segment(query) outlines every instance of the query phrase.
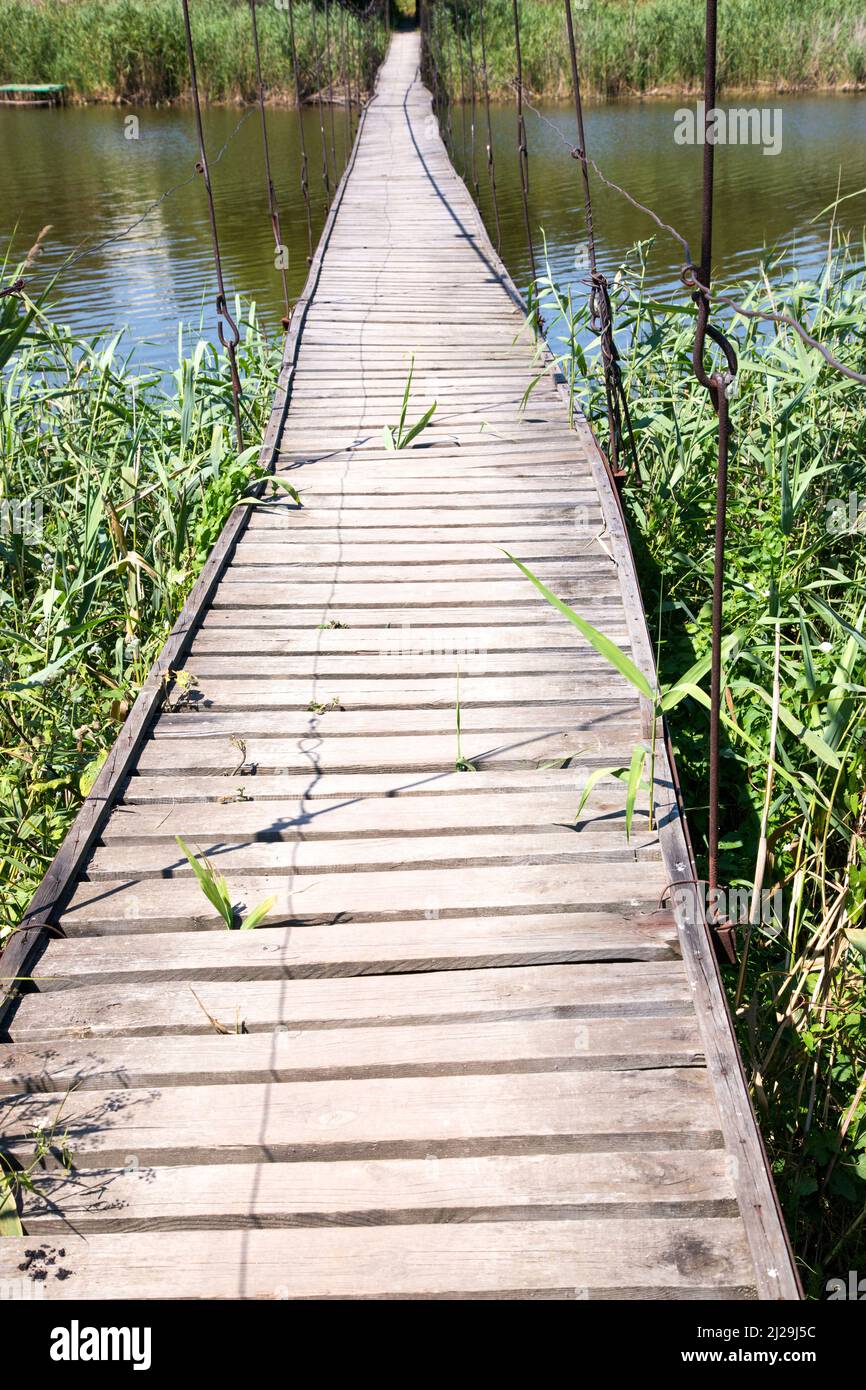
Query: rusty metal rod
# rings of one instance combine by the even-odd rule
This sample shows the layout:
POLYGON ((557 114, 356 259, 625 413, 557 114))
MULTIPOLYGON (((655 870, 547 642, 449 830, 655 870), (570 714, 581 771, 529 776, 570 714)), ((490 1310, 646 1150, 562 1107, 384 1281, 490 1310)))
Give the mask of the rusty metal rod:
POLYGON ((484 18, 484 0, 479 0, 479 31, 482 83, 486 117, 487 143, 487 165, 494 213, 496 232, 496 252, 501 254, 501 226, 497 195, 488 75, 484 18))
POLYGON ((254 49, 258 97, 261 118, 263 153, 269 211, 275 242, 277 263, 281 274, 285 313, 282 321, 285 328, 289 326, 290 314, 289 293, 285 260, 285 248, 282 241, 279 208, 271 172, 267 123, 265 105, 265 86, 262 75, 258 29, 256 15, 256 0, 249 0, 254 49))
POLYGON ((300 173, 302 195, 305 207, 308 247, 308 263, 313 261, 313 237, 311 208, 309 194, 308 164, 303 121, 303 109, 294 20, 294 0, 289 0, 287 13, 289 29, 291 54, 298 120, 301 168, 300 173))
POLYGON ((186 45, 199 150, 198 170, 202 176, 207 198, 212 246, 217 284, 216 301, 218 336, 229 358, 237 448, 240 453, 244 447, 240 408, 241 388, 237 362, 236 349, 241 337, 236 323, 229 312, 224 282, 214 201, 203 129, 194 50, 189 11, 189 0, 182 0, 186 45))
POLYGON ((532 296, 534 299, 537 276, 533 244, 529 206, 529 185, 528 150, 523 109, 523 73, 518 0, 512 0, 512 5, 517 69, 516 80, 517 108, 517 136, 518 162, 525 228, 529 258, 532 289, 532 296))

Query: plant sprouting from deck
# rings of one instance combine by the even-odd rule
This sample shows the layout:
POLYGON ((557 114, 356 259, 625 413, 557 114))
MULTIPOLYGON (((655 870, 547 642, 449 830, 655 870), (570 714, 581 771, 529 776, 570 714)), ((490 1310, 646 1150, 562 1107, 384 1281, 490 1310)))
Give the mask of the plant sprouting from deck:
POLYGON ((409 447, 417 436, 429 425, 437 406, 436 400, 432 405, 412 426, 406 429, 406 419, 414 371, 414 355, 413 355, 403 397, 400 419, 397 426, 386 425, 383 429, 382 435, 385 446, 389 451, 401 450, 409 447))
POLYGON ((74 1164, 67 1131, 57 1135, 61 1115, 72 1088, 63 1096, 49 1127, 41 1124, 34 1127, 30 1140, 33 1145, 32 1155, 26 1164, 17 1166, 0 1151, 0 1237, 22 1237, 24 1233, 19 1214, 19 1202, 22 1192, 34 1192, 33 1172, 49 1157, 59 1160, 64 1169, 70 1170, 74 1164))
POLYGON ((458 669, 455 708, 456 730, 456 747, 455 770, 459 772, 474 772, 478 770, 475 764, 464 757, 462 750, 462 724, 460 694, 460 675, 458 669))
POLYGON ((234 906, 225 877, 219 873, 200 849, 197 854, 192 851, 180 836, 176 836, 176 841, 186 857, 206 898, 220 915, 227 929, 252 930, 259 926, 276 903, 276 898, 272 896, 264 900, 244 915, 234 906))

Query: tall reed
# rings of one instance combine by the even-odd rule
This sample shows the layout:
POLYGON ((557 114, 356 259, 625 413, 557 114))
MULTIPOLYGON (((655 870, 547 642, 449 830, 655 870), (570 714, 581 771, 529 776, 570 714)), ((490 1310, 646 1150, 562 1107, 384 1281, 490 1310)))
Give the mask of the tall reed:
MULTIPOLYGON (((0 941, 15 924, 73 818, 229 512, 257 470, 258 444, 238 455, 233 444, 230 385, 224 355, 203 340, 186 346, 179 334, 178 366, 168 383, 130 363, 122 337, 81 340, 40 312, 6 362, 0 400, 0 941)), ((279 350, 263 336, 252 305, 243 316, 239 360, 250 439, 259 439, 274 387, 279 350)), ((0 361, 14 323, 6 300, 0 330, 0 361)))
MULTIPOLYGON (((719 88, 817 89, 866 85, 866 20, 860 0, 719 0, 719 88)), ((704 5, 690 0, 573 0, 582 82, 586 92, 612 96, 661 91, 699 90, 703 81, 704 5)), ((571 80, 562 0, 520 0, 521 36, 524 78, 527 90, 552 97, 569 96, 571 80)), ((485 25, 492 95, 512 99, 515 70, 512 0, 485 0, 485 25)), ((452 55, 450 64, 440 62, 440 73, 452 72, 452 100, 459 101, 459 65, 453 38, 454 18, 469 15, 475 20, 475 44, 477 49, 477 7, 472 0, 445 0, 439 10, 451 18, 452 55)), ((447 41, 448 26, 436 26, 439 42, 447 41)))
MULTIPOLYGON (((0 0, 0 82, 62 82, 73 97, 151 102, 169 101, 185 96, 188 87, 187 62, 180 8, 173 0, 38 0, 0 0)), ((201 92, 209 100, 253 100, 257 92, 248 0, 208 0, 190 6, 201 92)), ((272 3, 260 5, 257 15, 263 70, 272 98, 291 104, 295 100, 287 11, 272 3)), ((377 23, 366 24, 363 44, 351 29, 352 46, 343 53, 340 6, 333 0, 331 19, 333 82, 342 92, 347 72, 361 57, 368 85, 383 51, 383 31, 377 23)), ((311 22, 311 0, 294 0, 302 96, 317 90, 317 72, 311 22)), ((319 13, 319 42, 324 46, 325 30, 319 13)), ((356 8, 344 9, 351 27, 356 8)))
MULTIPOLYGON (((783 919, 739 928, 740 965, 725 972, 730 999, 779 1191, 810 1290, 822 1297, 825 1281, 861 1264, 866 1253, 866 913, 866 413, 863 388, 835 373, 789 329, 733 319, 740 359, 739 393, 731 404, 734 431, 724 616, 725 633, 722 880, 756 901, 781 889, 783 919)), ((709 650, 717 426, 708 397, 691 374, 694 307, 657 302, 643 287, 651 242, 637 247, 614 280, 615 314, 638 446, 641 485, 625 492, 651 631, 658 634, 661 679, 673 682, 709 650)), ((735 288, 740 303, 788 308, 856 370, 866 371, 866 270, 860 249, 838 239, 818 280, 802 280, 793 266, 768 266, 763 279, 735 288)), ((596 342, 588 341, 585 306, 555 283, 548 265, 536 287, 542 312, 577 396, 603 438, 606 417, 596 342)), ((692 834, 705 872, 707 723, 706 694, 677 706, 671 722, 692 834)))

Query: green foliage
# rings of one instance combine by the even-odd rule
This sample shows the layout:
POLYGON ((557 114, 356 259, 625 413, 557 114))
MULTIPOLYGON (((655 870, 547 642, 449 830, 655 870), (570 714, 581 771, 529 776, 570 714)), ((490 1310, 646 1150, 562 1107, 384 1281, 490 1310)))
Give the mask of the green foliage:
MULTIPOLYGON (((188 88, 187 61, 180 0, 38 0, 0 0, 0 33, 4 34, 0 57, 0 82, 64 82, 75 97, 163 102, 183 96, 188 88)), ((257 91, 248 0, 209 0, 190 6, 200 88, 207 100, 253 99, 257 91)), ((292 102, 294 91, 287 10, 260 3, 257 14, 263 68, 272 96, 292 102)), ((314 93, 318 87, 309 0, 295 0, 295 25, 302 95, 314 93)), ((365 25, 364 42, 358 43, 356 21, 352 20, 347 66, 362 61, 362 86, 369 87, 384 50, 384 32, 378 24, 365 25)), ((331 69, 334 83, 344 84, 343 45, 337 30, 339 13, 335 5, 332 14, 331 69)), ((316 15, 320 44, 325 45, 324 16, 319 4, 316 15)))
MULTIPOLYGON (((123 356, 121 337, 84 342, 39 313, 6 364, 0 401, 0 692, 0 938, 14 927, 90 787, 224 522, 257 474, 256 448, 238 454, 233 444, 230 382, 225 359, 216 348, 199 341, 165 386, 154 373, 136 372, 123 356)), ((238 351, 249 439, 257 439, 269 410, 280 352, 263 338, 251 307, 238 351)))
MULTIPOLYGON (((755 926, 740 931, 741 965, 726 974, 739 1037, 781 1198, 809 1286, 819 1296, 825 1279, 862 1261, 866 1194, 866 930, 866 422, 862 388, 827 367, 791 330, 733 318, 740 361, 739 390, 731 404, 733 431, 725 592, 722 790, 722 882, 784 893, 781 931, 755 926)), ((642 289, 649 243, 638 247, 614 279, 614 315, 638 446, 641 488, 628 487, 625 496, 651 630, 659 634, 660 709, 673 709, 672 729, 693 839, 701 862, 706 834, 707 736, 705 679, 710 636, 717 427, 711 404, 691 373, 692 307, 658 303, 642 289)), ((822 275, 812 282, 768 265, 766 279, 732 291, 742 304, 788 309, 852 368, 866 370, 866 267, 849 244, 830 245, 822 275)), ((585 310, 554 285, 548 266, 536 289, 550 340, 561 343, 561 362, 587 415, 603 438, 606 419, 597 343, 588 332, 585 310)), ((600 652, 600 636, 561 607, 600 652)), ((623 652, 605 652, 628 679, 623 652)))
MULTIPOLYGON (((866 83, 866 35, 860 0, 719 0, 719 86, 729 87, 817 88, 866 83)), ((611 96, 660 90, 699 90, 703 79, 704 5, 692 0, 572 0, 584 91, 611 96)), ((553 97, 570 95, 571 79, 562 0, 521 0, 520 9, 524 80, 528 91, 553 97)), ((485 24, 491 93, 501 98, 512 96, 515 71, 512 0, 485 0, 485 24)), ((459 61, 452 34, 451 63, 439 63, 440 71, 452 73, 452 99, 459 100, 459 61)), ((435 12, 457 16, 476 11, 472 0, 446 0, 435 12)), ((447 27, 440 21, 436 36, 440 43, 447 43, 447 27)), ((473 26, 473 40, 477 43, 477 19, 473 26)))
POLYGON ((225 877, 218 872, 202 852, 194 853, 180 836, 176 836, 176 841, 187 859, 195 875, 203 894, 220 915, 227 929, 253 930, 262 922, 277 901, 273 896, 264 900, 242 916, 234 906, 225 877))
POLYGON ((437 403, 435 401, 415 423, 407 429, 406 420, 414 371, 414 355, 411 360, 410 369, 404 390, 399 424, 395 426, 384 426, 382 433, 383 441, 388 451, 397 451, 410 447, 415 438, 429 425, 435 412, 437 403))

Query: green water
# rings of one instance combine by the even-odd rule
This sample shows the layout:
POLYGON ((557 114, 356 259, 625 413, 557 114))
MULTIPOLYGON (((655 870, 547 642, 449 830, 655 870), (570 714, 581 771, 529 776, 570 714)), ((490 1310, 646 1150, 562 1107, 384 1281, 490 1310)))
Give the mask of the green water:
MULTIPOLYGON (((140 359, 164 367, 176 361, 178 320, 214 332, 212 260, 203 190, 195 177, 152 208, 164 192, 192 176, 197 152, 191 114, 186 108, 69 107, 29 110, 0 108, 0 166, 3 170, 0 245, 14 236, 15 251, 23 253, 46 223, 52 226, 33 286, 60 266, 71 250, 91 246, 59 280, 54 296, 61 317, 82 334, 128 326, 140 359), (130 116, 138 121, 138 139, 128 139, 130 116)), ((782 150, 771 157, 756 147, 731 145, 717 149, 716 273, 749 276, 770 247, 802 273, 815 269, 826 247, 830 214, 812 220, 837 197, 866 187, 866 96, 852 94, 769 99, 782 115, 782 150)), ((254 109, 237 131, 243 110, 221 107, 205 112, 207 143, 212 156, 231 139, 213 174, 228 291, 255 298, 266 320, 276 330, 282 310, 262 168, 260 127, 254 109)), ((681 100, 591 106, 586 119, 589 150, 610 175, 696 243, 700 150, 674 142, 674 114, 681 100)), ((539 249, 543 227, 557 275, 578 280, 583 218, 577 163, 569 156, 575 122, 567 107, 545 107, 543 117, 528 113, 532 220, 539 249)), ((300 191, 299 123, 293 110, 269 111, 274 176, 281 206, 292 293, 300 291, 307 269, 306 225, 300 191)), ((528 281, 528 261, 517 177, 514 112, 502 106, 494 110, 494 139, 504 259, 522 288, 528 281)), ((612 270, 635 241, 658 230, 620 196, 596 186, 595 205, 602 264, 612 270)), ((304 114, 316 235, 325 216, 319 114, 312 108, 304 114)), ((659 233, 651 265, 651 283, 660 291, 675 289, 682 255, 675 242, 659 233)), ((862 237, 866 198, 850 198, 838 211, 838 224, 862 237)), ((482 204, 490 211, 482 124, 475 134, 482 204)), ((342 168, 346 139, 345 111, 334 112, 336 162, 342 168)), ((452 115, 458 159, 464 138, 460 109, 452 115)), ((467 121, 466 148, 471 149, 471 127, 467 121)))

